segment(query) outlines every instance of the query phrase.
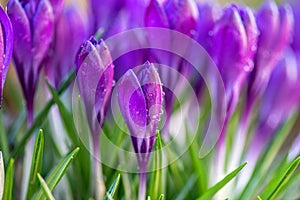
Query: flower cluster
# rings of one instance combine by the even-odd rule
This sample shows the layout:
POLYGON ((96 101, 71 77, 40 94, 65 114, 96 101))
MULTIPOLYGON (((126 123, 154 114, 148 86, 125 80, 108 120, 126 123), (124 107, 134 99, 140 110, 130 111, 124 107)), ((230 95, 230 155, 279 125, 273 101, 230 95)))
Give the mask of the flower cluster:
MULTIPOLYGON (((271 0, 266 1, 257 9, 241 4, 230 3, 223 5, 217 3, 192 0, 89 0, 84 2, 77 0, 8 0, 7 11, 0 6, 0 98, 9 101, 3 92, 5 79, 12 59, 24 98, 27 115, 27 130, 19 145, 9 141, 21 141, 16 135, 16 128, 0 123, 1 128, 10 130, 9 140, 5 137, 0 137, 0 148, 3 152, 5 165, 11 149, 13 158, 17 157, 37 127, 43 127, 42 121, 46 118, 51 106, 56 104, 58 108, 54 113, 61 118, 54 119, 55 130, 64 130, 66 141, 60 143, 50 140, 61 157, 60 144, 65 143, 65 148, 72 146, 86 147, 94 157, 91 161, 85 151, 78 156, 81 161, 74 165, 75 178, 70 178, 72 193, 78 192, 75 181, 86 183, 94 189, 81 189, 88 194, 75 194, 74 199, 88 198, 92 195, 99 199, 112 199, 119 181, 118 177, 109 190, 105 187, 115 172, 112 166, 119 170, 125 165, 136 161, 136 171, 139 175, 138 200, 144 200, 148 196, 154 199, 163 199, 164 192, 170 200, 176 195, 180 199, 188 198, 211 199, 218 191, 217 198, 252 199, 259 194, 265 199, 288 197, 289 193, 282 190, 290 187, 287 183, 299 164, 299 128, 294 121, 299 118, 300 96, 300 3, 296 0, 283 4, 278 4, 271 0), (80 98, 71 101, 81 101, 88 129, 83 133, 76 134, 77 122, 70 119, 75 108, 70 109, 70 92, 65 94, 66 98, 59 97, 70 85, 77 86, 80 98), (216 147, 205 157, 199 160, 197 153, 207 137, 205 132, 211 124, 221 124, 216 147), (229 182, 246 165, 241 165, 245 160, 249 162, 247 172, 238 177, 235 183, 220 191, 220 187, 229 182), (36 92, 49 101, 35 118, 35 105, 43 106, 40 99, 35 101, 36 92), (225 104, 224 121, 214 118, 214 108, 225 104), (101 138, 107 138, 118 147, 113 149, 101 138), (189 156, 179 153, 187 146, 189 156), (147 175, 152 172, 151 184, 147 184, 147 175), (240 166, 220 182, 220 178, 240 166), (124 152, 133 153, 135 157, 126 157, 124 152), (197 129, 189 128, 192 123, 197 124, 197 129), (122 42, 114 43, 115 38, 122 38, 122 42), (190 58, 196 60, 197 66, 190 62, 190 58), (186 116, 177 118, 188 109, 186 116), (191 191, 195 185, 200 191, 191 191), (40 76, 45 76, 47 84, 42 80, 40 76), (101 161, 107 165, 102 169, 101 161), (49 90, 42 90, 47 85, 49 90), (62 118, 62 125, 57 123, 62 118), (121 116, 122 120, 113 117, 121 116), (75 83, 71 84, 75 75, 75 83), (277 177, 276 172, 283 175, 277 177), (188 90, 189 85, 194 91, 188 90), (276 163, 272 169, 271 163, 276 163), (197 103, 192 100, 195 96, 197 103)), ((21 197, 40 199, 44 191, 48 198, 68 166, 77 153, 76 149, 54 169, 47 180, 43 181, 41 175, 41 144, 44 139, 41 132, 37 137, 32 163, 28 188, 21 197), (37 178, 42 189, 38 189, 37 178)), ((132 180, 125 171, 122 194, 127 199, 135 199, 129 191, 136 184, 128 185, 132 180)), ((9 190, 0 179, 0 198, 8 196, 9 190)), ((2 155, 0 151, 0 177, 3 177, 2 155)), ((26 166, 22 166, 23 174, 29 173, 26 166)), ((294 184, 299 187, 299 178, 294 184)), ((20 127, 19 122, 11 126, 20 127)))

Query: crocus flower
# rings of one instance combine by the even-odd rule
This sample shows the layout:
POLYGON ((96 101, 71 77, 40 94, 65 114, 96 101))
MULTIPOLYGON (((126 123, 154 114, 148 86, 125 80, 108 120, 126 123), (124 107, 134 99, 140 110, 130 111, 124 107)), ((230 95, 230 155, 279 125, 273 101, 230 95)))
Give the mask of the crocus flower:
MULTIPOLYGON (((267 1, 258 11, 256 14, 256 20, 258 28, 260 33, 258 38, 257 53, 255 56, 255 69, 251 74, 248 92, 248 99, 247 106, 251 107, 255 99, 260 96, 264 91, 266 87, 269 80, 270 75, 273 69, 283 53, 291 41, 293 35, 294 21, 293 14, 291 9, 289 5, 286 5, 278 7, 273 1, 267 1)), ((249 110, 250 108, 246 108, 249 110)))
POLYGON ((135 71, 133 70, 128 70, 121 79, 118 88, 118 98, 120 109, 131 135, 132 143, 137 156, 140 172, 140 179, 139 198, 140 200, 145 199, 146 179, 146 171, 149 158, 155 139, 156 132, 161 113, 162 103, 162 85, 158 74, 153 64, 146 63, 143 67, 135 71))
POLYGON ((272 137, 275 132, 283 122, 287 119, 299 108, 300 102, 299 85, 300 87, 300 65, 297 65, 297 61, 295 55, 292 51, 287 51, 282 58, 275 68, 271 76, 270 81, 268 85, 262 98, 262 102, 260 107, 259 116, 259 123, 249 147, 248 153, 246 159, 250 164, 248 168, 250 170, 253 166, 264 147, 270 141, 272 137))
POLYGON ((7 15, 1 6, 0 7, 0 24, 1 22, 0 31, 0 66, 2 66, 0 70, 0 107, 2 103, 3 88, 10 63, 10 61, 12 56, 13 46, 13 32, 11 23, 7 15))
POLYGON ((82 43, 86 39, 88 31, 87 23, 87 18, 77 5, 72 3, 66 5, 62 13, 56 21, 55 26, 55 30, 52 42, 45 60, 45 71, 48 78, 51 84, 57 89, 63 80, 74 68, 74 62, 76 55, 77 51, 82 43))
POLYGON ((28 120, 29 125, 31 123, 33 116, 33 112, 34 96, 40 71, 42 66, 42 62, 48 50, 52 38, 53 30, 53 14, 51 5, 48 0, 27 1, 11 0, 8 3, 8 13, 15 33, 14 40, 14 47, 13 56, 17 73, 19 78, 26 101, 28 120))
POLYGON ((93 153, 96 159, 94 159, 95 183, 96 188, 95 190, 97 199, 102 199, 105 193, 105 187, 102 176, 102 169, 101 165, 97 159, 100 159, 99 136, 103 122, 107 103, 110 97, 113 85, 114 66, 112 63, 112 59, 109 50, 103 41, 98 41, 93 37, 89 40, 85 41, 78 52, 76 61, 77 69, 77 82, 79 91, 83 101, 87 119, 92 134, 93 146, 93 153))
MULTIPOLYGON (((194 1, 190 0, 169 0, 165 1, 151 0, 146 10, 145 15, 145 27, 154 27, 165 28, 180 32, 192 38, 197 38, 198 18, 198 12, 197 5, 194 1)), ((189 70, 188 70, 190 66, 183 62, 183 58, 176 55, 172 54, 172 52, 167 52, 152 50, 151 54, 154 58, 155 62, 169 66, 175 69, 182 74, 185 75, 189 74, 189 70)), ((166 121, 163 132, 165 139, 167 135, 167 130, 169 123, 173 105, 174 100, 174 96, 170 89, 164 87, 166 107, 165 105, 166 117, 166 121)), ((179 77, 169 76, 168 70, 160 69, 159 68, 162 79, 169 85, 176 85, 179 77)), ((172 39, 170 35, 165 35, 162 40, 165 44, 166 48, 172 49, 172 39)), ((188 55, 188 44, 181 46, 188 55)), ((148 41, 151 43, 151 40, 148 41)))
POLYGON ((300 2, 296 0, 291 0, 290 3, 293 10, 294 18, 294 35, 292 45, 293 50, 297 52, 298 53, 300 53, 300 2))
POLYGON ((223 79, 226 93, 227 105, 227 115, 226 119, 228 120, 236 106, 239 97, 240 91, 243 87, 244 81, 248 73, 252 71, 253 67, 253 58, 256 49, 254 48, 257 44, 257 38, 258 32, 253 13, 249 8, 240 9, 235 5, 231 5, 225 9, 223 15, 216 23, 211 33, 213 47, 209 53, 217 66, 223 79))

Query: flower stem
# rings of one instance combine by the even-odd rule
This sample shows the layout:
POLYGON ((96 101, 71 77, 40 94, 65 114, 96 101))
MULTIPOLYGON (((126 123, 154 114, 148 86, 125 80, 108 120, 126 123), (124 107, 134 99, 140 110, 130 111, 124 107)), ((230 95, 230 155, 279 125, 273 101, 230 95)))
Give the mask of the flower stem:
POLYGON ((95 177, 94 181, 95 180, 94 184, 96 196, 96 200, 103 200, 105 193, 105 185, 103 179, 102 167, 101 162, 100 153, 99 134, 94 134, 93 137, 93 155, 94 153, 93 162, 95 177))
POLYGON ((145 200, 146 198, 146 173, 143 169, 139 174, 139 189, 138 200, 145 200))

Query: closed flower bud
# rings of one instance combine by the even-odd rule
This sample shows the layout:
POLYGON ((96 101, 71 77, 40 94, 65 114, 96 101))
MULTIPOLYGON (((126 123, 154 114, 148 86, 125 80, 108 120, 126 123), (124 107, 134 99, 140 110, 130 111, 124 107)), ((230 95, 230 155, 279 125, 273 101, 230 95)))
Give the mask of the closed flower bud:
POLYGON ((143 67, 136 71, 130 70, 127 71, 122 78, 118 87, 118 98, 120 109, 131 135, 133 146, 138 158, 139 165, 143 169, 147 168, 148 159, 154 143, 157 128, 160 117, 162 105, 162 85, 158 74, 152 63, 146 63, 143 67))
POLYGON ((268 1, 259 9, 256 15, 256 19, 259 31, 258 46, 257 53, 255 57, 255 68, 252 74, 251 73, 250 85, 248 93, 250 101, 251 102, 263 93, 266 87, 273 69, 283 53, 291 41, 293 33, 294 22, 293 18, 293 14, 291 8, 287 5, 279 7, 272 1, 268 1))
POLYGON ((106 44, 102 41, 98 41, 92 37, 91 39, 84 42, 79 51, 77 55, 76 63, 77 79, 78 88, 82 98, 84 104, 87 117, 90 128, 93 134, 99 134, 104 118, 105 110, 112 91, 113 83, 114 67, 110 53, 106 44))
POLYGON ((185 0, 181 1, 177 0, 168 0, 162 3, 161 3, 156 0, 151 0, 149 5, 147 8, 145 16, 145 25, 148 27, 156 27, 169 28, 178 31, 187 35, 191 37, 196 37, 198 13, 197 6, 195 2, 191 0, 185 0))
POLYGON ((13 32, 11 23, 7 15, 3 9, 4 8, 0 7, 0 24, 1 22, 0 31, 0 107, 2 103, 3 88, 10 63, 10 61, 12 56, 13 44, 13 32))
POLYGON ((253 70, 253 57, 257 43, 256 39, 258 34, 257 27, 255 23, 253 14, 249 8, 239 9, 236 5, 232 5, 225 9, 223 15, 216 23, 214 28, 211 33, 213 47, 210 51, 210 54, 215 62, 220 71, 221 75, 223 79, 227 95, 228 113, 230 115, 237 104, 237 100, 247 74, 253 70))
POLYGON ((73 4, 67 4, 62 13, 57 20, 55 26, 55 30, 53 40, 49 49, 47 56, 45 60, 45 72, 51 84, 57 89, 63 80, 75 67, 74 63, 77 51, 82 43, 86 39, 88 32, 87 22, 87 18, 77 5, 73 4))
POLYGON ((37 83, 43 60, 48 50, 52 37, 53 32, 54 20, 51 4, 48 0, 27 1, 11 0, 8 3, 8 14, 11 20, 14 32, 14 45, 13 56, 17 73, 19 77, 27 105, 27 110, 31 116, 33 113, 33 101, 37 83))

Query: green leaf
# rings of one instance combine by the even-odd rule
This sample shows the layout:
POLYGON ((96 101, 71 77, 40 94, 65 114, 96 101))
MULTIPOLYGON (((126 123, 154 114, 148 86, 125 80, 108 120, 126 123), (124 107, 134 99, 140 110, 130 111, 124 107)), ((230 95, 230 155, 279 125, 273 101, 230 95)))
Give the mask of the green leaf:
POLYGON ((41 185, 45 195, 47 198, 47 199, 51 200, 55 200, 54 196, 52 195, 51 191, 47 185, 45 181, 38 172, 37 175, 39 181, 41 185))
POLYGON ((0 199, 2 199, 3 192, 4 186, 4 177, 5 179, 4 171, 4 167, 2 153, 0 150, 0 199))
POLYGON ((230 181, 247 165, 247 162, 246 162, 239 167, 229 174, 223 179, 215 185, 206 191, 198 200, 209 200, 213 199, 213 196, 221 189, 230 181))
POLYGON ((32 199, 32 197, 38 188, 38 184, 36 180, 37 176, 37 174, 41 172, 42 165, 42 161, 44 148, 44 137, 43 132, 44 131, 40 130, 36 138, 34 148, 30 173, 28 188, 26 199, 32 199))
POLYGON ((14 175, 14 159, 10 159, 8 166, 6 170, 5 179, 4 190, 3 195, 3 199, 1 200, 10 200, 12 199, 13 183, 14 179, 13 181, 14 175))
POLYGON ((262 199, 274 199, 275 197, 282 188, 289 180, 294 172, 297 168, 300 162, 300 157, 298 157, 289 165, 285 171, 285 173, 278 175, 280 176, 275 176, 270 182, 269 184, 261 195, 262 199))
MULTIPOLYGON (((50 190, 52 192, 61 179, 66 172, 71 163, 78 153, 80 149, 77 146, 77 148, 65 156, 58 164, 50 173, 47 177, 46 180, 46 182, 50 190)), ((42 199, 43 195, 43 191, 41 190, 40 190, 36 197, 36 199, 42 199)))
MULTIPOLYGON (((12 154, 12 158, 16 158, 24 148, 28 140, 37 128, 41 126, 44 121, 47 117, 46 117, 48 114, 51 108, 54 104, 55 103, 53 98, 50 100, 49 100, 45 106, 36 117, 31 126, 26 132, 21 140, 22 141, 18 144, 16 144, 16 148, 13 152, 12 154)), ((61 95, 68 87, 72 82, 75 76, 75 72, 72 72, 69 76, 62 84, 58 90, 58 95, 61 95)))
POLYGON ((162 193, 158 199, 159 200, 164 200, 164 195, 162 193))
POLYGON ((47 85, 52 95, 53 99, 57 105, 65 127, 66 131, 68 134, 69 139, 71 140, 74 145, 79 146, 80 144, 79 140, 78 139, 77 131, 73 122, 73 120, 69 120, 73 118, 73 116, 72 115, 64 105, 59 98, 59 95, 55 90, 50 84, 47 80, 47 85))
POLYGON ((162 193, 163 178, 162 177, 162 144, 160 135, 159 131, 157 131, 156 136, 155 146, 155 150, 153 166, 156 171, 152 172, 152 175, 149 190, 149 195, 154 199, 158 199, 160 194, 162 193))
POLYGON ((271 144, 266 145, 267 148, 265 149, 259 158, 250 179, 247 184, 244 188, 241 194, 238 199, 243 199, 247 198, 251 199, 255 198, 256 194, 256 190, 262 185, 264 180, 266 180, 266 176, 273 161, 278 154, 279 151, 285 139, 289 134, 295 123, 297 118, 297 115, 295 114, 287 120, 283 126, 280 129, 274 138, 270 143, 271 144))
MULTIPOLYGON (((68 136, 68 137, 74 146, 78 146, 81 150, 77 156, 77 158, 73 165, 74 165, 74 171, 77 175, 71 182, 75 182, 76 188, 76 192, 80 193, 80 194, 84 195, 88 194, 89 190, 87 183, 91 182, 90 181, 90 154, 83 144, 79 138, 76 127, 75 128, 74 120, 69 120, 73 118, 73 116, 71 112, 70 112, 59 98, 59 95, 47 80, 47 84, 50 91, 54 100, 58 107, 63 123, 65 129, 68 136)), ((89 198, 86 195, 85 198, 89 198)))
POLYGON ((262 200, 262 199, 259 195, 257 196, 258 200, 262 200))
POLYGON ((192 187, 193 188, 195 184, 197 179, 196 175, 192 175, 186 183, 186 186, 185 184, 184 188, 181 189, 180 194, 179 192, 176 198, 176 200, 183 200, 187 198, 189 192, 192 191, 192 187))
POLYGON ((114 196, 118 187, 120 180, 120 174, 118 174, 117 178, 115 180, 112 185, 111 185, 104 198, 104 200, 109 200, 113 199, 114 196))
POLYGON ((1 114, 0 112, 0 134, 1 132, 0 137, 0 148, 3 152, 4 158, 4 162, 6 163, 9 157, 9 147, 6 130, 5 129, 3 126, 2 112, 1 114))

